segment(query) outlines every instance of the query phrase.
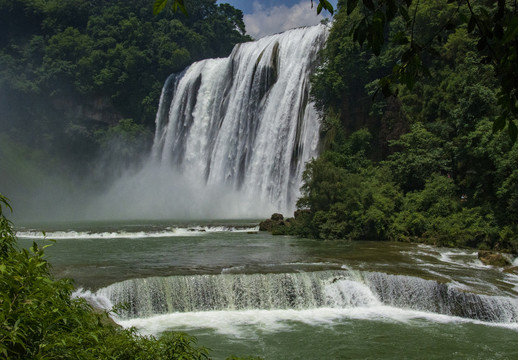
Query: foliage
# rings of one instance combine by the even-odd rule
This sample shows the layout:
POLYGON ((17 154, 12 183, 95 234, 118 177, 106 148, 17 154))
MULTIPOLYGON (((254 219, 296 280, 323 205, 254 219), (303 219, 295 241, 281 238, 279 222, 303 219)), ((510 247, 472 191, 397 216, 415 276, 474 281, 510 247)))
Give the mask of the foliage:
POLYGON ((391 170, 395 179, 401 186, 404 191, 409 191, 422 189, 426 182, 432 175, 437 173, 446 174, 451 172, 448 149, 448 144, 440 138, 427 130, 422 123, 415 123, 410 132, 401 136, 398 140, 391 141, 391 146, 398 146, 401 150, 393 154, 388 157, 387 164, 391 170))
POLYGON ((451 178, 434 174, 426 183, 423 190, 409 193, 405 196, 401 210, 396 216, 392 229, 391 238, 404 241, 421 239, 427 242, 442 246, 473 247, 478 247, 482 246, 493 247, 498 236, 494 220, 491 214, 478 207, 469 208, 464 206, 464 199, 458 195, 458 189, 451 178))
POLYGON ((107 132, 121 120, 130 119, 152 132, 162 84, 171 73, 179 72, 193 62, 204 58, 227 56, 235 44, 251 39, 245 34, 242 12, 226 4, 216 4, 216 0, 201 0, 187 4, 188 16, 166 10, 154 17, 150 0, 110 1, 62 0, 8 0, 0 2, 0 126, 14 141, 39 148, 54 156, 64 154, 69 163, 93 161, 105 140, 96 136, 107 132))
POLYGON ((494 133, 493 128, 502 111, 500 100, 501 84, 498 78, 498 65, 485 62, 478 46, 479 38, 461 21, 454 27, 445 27, 444 22, 456 20, 462 14, 470 14, 469 4, 461 0, 454 6, 438 0, 411 4, 411 20, 400 14, 404 9, 396 8, 390 19, 383 22, 383 39, 374 39, 376 34, 367 35, 363 41, 380 43, 361 48, 357 44, 362 32, 377 31, 371 29, 372 12, 386 13, 395 1, 363 3, 363 7, 356 7, 360 2, 340 1, 328 42, 322 54, 322 65, 314 77, 312 95, 324 117, 323 126, 326 150, 319 159, 309 163, 303 177, 304 183, 298 207, 305 210, 304 216, 295 217, 294 233, 306 237, 422 241, 444 246, 463 246, 498 249, 517 252, 517 179, 518 148, 505 133, 494 133), (384 70, 409 65, 400 58, 408 55, 410 42, 421 43, 427 39, 435 39, 418 55, 430 76, 422 78, 412 75, 412 86, 398 86, 399 99, 378 97, 375 90, 385 83, 375 80, 384 70), (375 95, 366 112, 358 99, 375 95), (358 136, 357 129, 371 133, 370 137, 358 136), (348 144, 354 140, 363 145, 352 147, 348 144), (412 31, 410 35, 405 30, 410 23, 412 31), (388 152, 382 148, 384 143, 389 144, 388 152), (409 41, 400 41, 402 35, 409 41))
POLYGON ((392 69, 392 73, 380 79, 379 85, 385 96, 397 92, 393 85, 397 80, 412 90, 419 75, 430 75, 427 59, 436 52, 435 45, 442 42, 445 35, 453 29, 466 26, 468 32, 477 39, 477 51, 481 56, 481 61, 492 65, 495 70, 495 76, 499 84, 498 103, 501 107, 500 116, 495 119, 493 129, 500 130, 507 125, 508 133, 512 141, 516 142, 518 132, 515 121, 518 114, 518 59, 516 55, 518 47, 518 11, 517 4, 504 1, 490 2, 471 0, 440 0, 424 2, 408 0, 363 0, 360 4, 358 0, 339 1, 338 7, 346 8, 347 14, 356 12, 362 15, 356 19, 351 32, 354 41, 371 50, 376 56, 380 55, 387 39, 386 32, 391 23, 399 17, 402 28, 389 39, 402 47, 397 62, 392 69), (429 31, 422 31, 422 18, 430 22, 426 25, 429 31), (427 16, 421 16, 428 12, 427 16))
POLYGON ((44 259, 44 248, 48 246, 39 247, 35 242, 30 249, 17 249, 15 235, 12 224, 5 216, 5 210, 12 210, 8 200, 0 193, 0 359, 93 359, 132 359, 153 360, 168 359, 198 360, 210 358, 207 349, 196 346, 196 338, 182 333, 166 333, 158 339, 139 335, 135 329, 123 329, 107 322, 108 313, 95 311, 82 298, 72 298, 73 284, 68 280, 55 280, 51 274, 50 264, 44 259))
POLYGON ((329 151, 318 159, 312 161, 307 165, 303 180, 302 195, 297 204, 299 208, 311 210, 307 216, 296 217, 291 232, 304 235, 307 231, 309 236, 317 238, 336 239, 344 238, 351 239, 386 239, 393 212, 399 207, 401 194, 395 185, 386 178, 391 175, 383 168, 372 168, 366 158, 365 148, 371 135, 365 130, 359 130, 351 135, 339 148, 339 152, 329 151))

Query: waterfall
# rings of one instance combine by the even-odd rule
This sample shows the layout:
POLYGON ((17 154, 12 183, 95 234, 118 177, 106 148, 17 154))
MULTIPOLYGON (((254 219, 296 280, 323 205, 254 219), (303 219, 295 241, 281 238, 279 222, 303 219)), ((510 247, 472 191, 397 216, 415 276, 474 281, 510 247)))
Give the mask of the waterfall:
POLYGON ((180 74, 171 76, 164 86, 156 119, 156 130, 153 148, 153 159, 162 166, 170 167, 188 179, 195 179, 206 187, 224 187, 243 195, 243 199, 257 207, 262 202, 270 206, 265 212, 273 210, 285 212, 293 211, 301 183, 301 178, 305 163, 316 156, 319 139, 319 117, 309 99, 310 84, 309 78, 316 65, 317 54, 326 40, 327 30, 324 25, 291 30, 284 33, 266 37, 254 42, 238 44, 228 58, 204 60, 193 64, 180 74))
POLYGON ((96 292, 99 298, 108 299, 112 304, 123 303, 128 304, 128 310, 121 315, 126 319, 178 312, 214 311, 226 310, 231 311, 257 309, 270 310, 333 308, 351 308, 385 306, 422 311, 498 323, 518 323, 518 299, 509 296, 477 294, 462 291, 449 284, 414 277, 373 272, 361 272, 345 271, 330 271, 275 274, 234 274, 155 277, 143 279, 133 279, 113 284, 96 292))

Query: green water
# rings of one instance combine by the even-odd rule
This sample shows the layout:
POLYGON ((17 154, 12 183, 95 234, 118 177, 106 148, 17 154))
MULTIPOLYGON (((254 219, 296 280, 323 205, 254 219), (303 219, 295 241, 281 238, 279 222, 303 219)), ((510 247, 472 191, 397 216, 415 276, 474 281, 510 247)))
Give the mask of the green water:
MULTIPOLYGON (((76 286, 93 291, 127 279, 204 274, 293 273, 344 269, 411 276, 453 284, 464 291, 517 299, 518 276, 484 266, 477 260, 476 252, 451 249, 438 249, 423 245, 368 242, 327 242, 258 233, 252 228, 254 221, 204 222, 193 224, 158 222, 56 224, 33 224, 19 228, 21 246, 27 246, 34 240, 41 242, 34 230, 46 230, 48 237, 59 238, 46 252, 57 276, 74 278, 76 286)), ((121 321, 124 326, 136 326, 142 333, 158 335, 165 331, 186 331, 198 338, 200 345, 210 348, 214 359, 223 359, 230 354, 260 356, 266 359, 425 359, 518 359, 518 326, 516 322, 497 324, 387 306, 361 307, 337 309, 320 308, 297 310, 281 309, 277 310, 213 311, 190 313, 162 314, 152 318, 121 321)))
POLYGON ((198 337, 199 341, 212 349, 212 355, 224 359, 230 349, 238 354, 259 354, 267 359, 446 359, 518 359, 518 342, 516 332, 474 324, 441 324, 425 321, 415 321, 402 323, 385 321, 356 319, 352 320, 345 319, 334 324, 312 325, 297 323, 287 323, 288 330, 275 332, 258 331, 252 336, 238 339, 208 331, 190 331, 198 337))

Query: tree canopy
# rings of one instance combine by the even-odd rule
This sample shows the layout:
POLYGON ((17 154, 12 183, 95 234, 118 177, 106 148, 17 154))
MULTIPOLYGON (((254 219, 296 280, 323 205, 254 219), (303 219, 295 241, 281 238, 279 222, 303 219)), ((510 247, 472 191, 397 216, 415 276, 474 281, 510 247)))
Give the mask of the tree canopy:
POLYGON ((149 137, 153 127, 162 86, 169 75, 181 71, 193 62, 206 58, 228 56, 236 43, 251 40, 245 33, 242 12, 226 4, 217 5, 215 0, 201 0, 188 4, 189 17, 167 9, 155 17, 150 0, 108 1, 68 0, 2 0, 0 4, 0 123, 3 133, 16 142, 38 148, 54 156, 63 156, 71 163, 79 163, 83 166, 97 156, 107 142, 105 134, 114 134, 107 129, 129 119, 143 130, 141 135, 149 137))
MULTIPOLYGON (((325 150, 320 157, 309 163, 303 177, 304 183, 295 218, 287 229, 274 231, 320 238, 421 241, 448 246, 468 246, 518 252, 518 219, 514 209, 517 187, 516 170, 518 147, 505 132, 493 132, 494 124, 501 117, 500 94, 502 90, 494 64, 483 61, 485 56, 479 51, 477 35, 469 32, 466 25, 442 30, 442 41, 433 41, 424 61, 429 75, 421 77, 410 86, 392 84, 398 91, 398 97, 378 95, 380 75, 392 71, 408 48, 408 42, 385 41, 377 56, 371 48, 358 44, 354 29, 363 16, 358 9, 349 13, 345 2, 341 0, 322 57, 322 63, 312 79, 312 97, 323 117, 322 132, 325 150)), ((451 17, 447 0, 421 2, 415 13, 414 39, 423 39, 437 32, 445 18, 451 17)), ((389 40, 405 29, 405 18, 399 14, 387 26, 385 36, 389 40)))
MULTIPOLYGON (((518 6, 515 1, 500 0, 492 2, 473 0, 450 0, 446 3, 439 1, 401 0, 343 0, 337 5, 344 8, 349 16, 354 12, 359 15, 352 18, 353 24, 350 29, 354 41, 368 49, 378 56, 386 42, 392 42, 401 46, 396 64, 392 67, 391 72, 380 79, 379 86, 385 95, 395 94, 398 90, 393 83, 400 82, 412 90, 419 76, 430 76, 429 60, 437 49, 437 45, 444 42, 448 33, 455 29, 464 29, 476 42, 476 50, 480 56, 480 61, 485 64, 491 64, 495 70, 494 75, 500 86, 497 96, 497 101, 500 108, 500 114, 493 123, 493 130, 500 130, 506 127, 513 142, 517 139, 518 132, 515 121, 518 116, 518 6), (399 23, 395 31, 388 32, 389 24, 395 20, 399 23), (432 26, 427 26, 428 31, 423 32, 423 20, 432 22, 432 26), (423 18, 424 9, 434 10, 423 18), (439 4, 443 6, 439 9, 435 5, 439 4)), ((330 4, 323 0, 318 5, 327 8, 330 4)))

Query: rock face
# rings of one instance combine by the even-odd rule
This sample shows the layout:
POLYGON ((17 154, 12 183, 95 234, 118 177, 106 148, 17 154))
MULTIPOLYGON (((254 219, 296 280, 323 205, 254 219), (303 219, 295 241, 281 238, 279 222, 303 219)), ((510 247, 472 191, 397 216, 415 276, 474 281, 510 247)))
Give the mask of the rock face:
POLYGON ((478 257, 481 262, 486 265, 490 265, 493 266, 502 267, 510 265, 510 263, 502 254, 489 251, 482 251, 482 250, 478 252, 478 257))

